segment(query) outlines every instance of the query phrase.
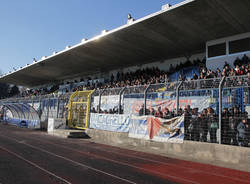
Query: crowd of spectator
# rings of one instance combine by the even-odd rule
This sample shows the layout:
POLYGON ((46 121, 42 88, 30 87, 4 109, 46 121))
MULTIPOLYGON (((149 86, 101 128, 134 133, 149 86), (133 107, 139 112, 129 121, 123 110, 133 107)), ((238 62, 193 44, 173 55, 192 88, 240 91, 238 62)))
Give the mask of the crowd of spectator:
MULTIPOLYGON (((198 109, 190 109, 188 108, 184 110, 185 122, 184 121, 185 133, 185 139, 188 140, 197 141, 208 142, 208 135, 209 133, 211 143, 217 143, 219 138, 217 135, 217 131, 219 128, 219 119, 213 108, 210 107, 206 109, 203 109, 201 113, 198 113, 198 109)), ((221 143, 230 145, 249 146, 250 136, 250 126, 248 118, 248 114, 246 112, 242 112, 236 106, 231 109, 224 108, 222 113, 221 136, 221 143)))
POLYGON ((198 66, 196 65, 203 66, 205 65, 205 59, 201 60, 197 59, 192 62, 188 60, 186 62, 178 64, 174 67, 171 64, 168 71, 161 70, 157 67, 153 67, 149 68, 139 69, 133 72, 118 72, 115 77, 113 74, 112 74, 109 80, 108 80, 104 83, 99 82, 93 83, 89 82, 91 79, 91 77, 85 85, 81 85, 73 89, 73 91, 75 91, 85 89, 89 90, 98 89, 107 89, 118 88, 136 86, 141 86, 150 84, 165 83, 171 82, 169 76, 174 73, 187 67, 198 66))
MULTIPOLYGON (((242 59, 237 58, 234 63, 234 67, 230 67, 230 66, 226 61, 222 72, 219 68, 215 71, 210 70, 205 67, 206 60, 204 58, 202 61, 198 59, 193 61, 192 62, 188 60, 184 63, 179 64, 174 67, 171 65, 168 71, 161 70, 157 67, 139 69, 134 72, 128 72, 124 73, 119 71, 115 76, 112 74, 109 80, 104 81, 106 82, 94 82, 96 83, 88 82, 92 79, 90 77, 85 84, 74 87, 71 91, 87 90, 100 89, 107 89, 127 87, 136 86, 141 86, 151 84, 163 83, 167 83, 171 82, 169 76, 176 72, 184 69, 188 67, 196 66, 200 66, 200 73, 194 73, 192 79, 191 77, 190 81, 197 80, 216 78, 220 78, 224 76, 227 77, 231 76, 250 75, 250 59, 245 54, 242 59)), ((45 95, 58 92, 59 85, 54 85, 49 91, 47 88, 35 89, 31 89, 21 92, 17 97, 27 97, 34 96, 45 95)), ((189 81, 186 76, 179 75, 178 80, 181 81, 189 81)))
POLYGON ((27 97, 38 96, 51 94, 55 92, 59 89, 59 85, 53 85, 50 89, 46 88, 34 89, 28 89, 21 92, 16 96, 18 97, 27 97))
MULTIPOLYGON (((172 82, 169 76, 176 72, 188 67, 196 66, 200 67, 200 73, 194 73, 192 78, 189 79, 185 76, 179 75, 178 80, 181 81, 195 81, 194 87, 198 87, 196 81, 200 80, 236 76, 242 76, 246 75, 250 78, 250 60, 245 54, 242 59, 238 58, 235 61, 233 66, 230 66, 226 61, 222 70, 218 69, 214 71, 207 69, 205 65, 206 61, 204 60, 200 61, 199 59, 192 61, 187 60, 185 63, 176 65, 175 67, 171 65, 168 71, 161 70, 157 67, 139 69, 134 72, 118 72, 115 77, 113 73, 108 81, 91 83, 89 78, 86 83, 73 88, 72 91, 76 91, 98 89, 108 89, 135 86, 143 86, 151 84, 164 83, 172 82)), ((185 108, 171 111, 167 108, 161 110, 161 107, 146 109, 143 106, 139 108, 138 116, 147 115, 151 115, 159 118, 170 119, 184 114, 185 118, 184 124, 185 128, 184 136, 186 140, 198 141, 215 143, 218 142, 217 130, 219 129, 219 123, 218 114, 215 113, 214 109, 210 107, 206 109, 203 109, 200 114, 198 108, 192 108, 188 106, 185 108)), ((224 144, 244 146, 249 146, 250 140, 250 125, 247 113, 241 112, 236 106, 231 109, 224 108, 222 113, 221 142, 224 144)), ((26 97, 46 95, 48 94, 57 93, 59 89, 59 85, 53 85, 50 89, 46 88, 36 89, 31 89, 20 92, 16 97, 26 97)), ((112 109, 106 109, 102 110, 97 107, 97 109, 93 108, 91 110, 92 113, 113 114, 123 113, 123 109, 121 107, 120 110, 116 107, 112 109)), ((225 82, 234 84, 236 83, 242 85, 242 81, 232 81, 228 80, 225 82)), ((200 83, 206 85, 212 85, 209 83, 200 83)))
POLYGON ((226 61, 225 64, 222 71, 221 71, 218 67, 216 71, 208 70, 205 66, 200 68, 202 69, 200 71, 200 76, 199 76, 196 74, 195 73, 192 79, 193 80, 203 79, 220 78, 224 76, 227 77, 233 76, 250 75, 250 60, 245 54, 242 59, 237 58, 234 63, 234 67, 230 67, 230 66, 226 61))
MULTIPOLYGON (((217 132, 219 128, 219 118, 214 109, 210 107, 204 109, 199 114, 199 108, 191 108, 188 104, 187 108, 176 110, 171 111, 166 107, 163 111, 160 107, 156 108, 146 109, 146 113, 144 113, 145 109, 143 104, 139 111, 138 115, 140 116, 147 115, 151 115, 160 118, 165 119, 169 119, 180 116, 184 114, 184 139, 187 140, 216 143, 219 142, 219 138, 217 132)), ((239 108, 236 106, 230 109, 224 108, 222 113, 221 136, 221 140, 222 144, 235 145, 244 146, 248 147, 250 142, 250 123, 248 117, 248 112, 241 112, 239 108)))
POLYGON ((157 67, 147 68, 143 69, 139 69, 134 72, 129 72, 125 73, 121 72, 122 73, 118 72, 116 76, 112 75, 111 76, 110 80, 106 81, 106 83, 100 83, 92 84, 88 83, 88 84, 84 86, 80 86, 80 89, 107 89, 138 86, 149 85, 147 84, 167 83, 172 82, 169 77, 170 75, 183 69, 189 67, 196 66, 200 66, 200 73, 194 73, 192 78, 189 79, 185 76, 179 75, 178 80, 181 81, 196 80, 200 80, 216 78, 235 76, 248 75, 250 76, 250 59, 245 54, 242 59, 237 58, 234 63, 234 67, 230 67, 230 66, 226 61, 222 71, 219 68, 215 71, 206 68, 205 64, 205 60, 200 61, 199 59, 195 60, 192 62, 188 60, 183 65, 182 63, 174 67, 171 65, 168 71, 161 70, 157 67))

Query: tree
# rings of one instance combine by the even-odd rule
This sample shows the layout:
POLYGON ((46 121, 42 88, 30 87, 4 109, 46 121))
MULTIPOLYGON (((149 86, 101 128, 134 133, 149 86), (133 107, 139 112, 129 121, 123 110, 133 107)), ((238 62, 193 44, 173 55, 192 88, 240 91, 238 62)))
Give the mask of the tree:
MULTIPOLYGON (((8 95, 9 89, 9 85, 5 83, 0 83, 0 99, 3 98, 7 98, 9 94, 8 95)), ((2 75, 2 71, 0 69, 0 75, 2 75)))
POLYGON ((9 89, 9 85, 5 83, 0 83, 0 99, 2 98, 6 98, 10 95, 8 93, 9 89))
POLYGON ((10 90, 10 95, 9 93, 10 97, 12 97, 19 94, 20 93, 19 89, 15 84, 10 90))

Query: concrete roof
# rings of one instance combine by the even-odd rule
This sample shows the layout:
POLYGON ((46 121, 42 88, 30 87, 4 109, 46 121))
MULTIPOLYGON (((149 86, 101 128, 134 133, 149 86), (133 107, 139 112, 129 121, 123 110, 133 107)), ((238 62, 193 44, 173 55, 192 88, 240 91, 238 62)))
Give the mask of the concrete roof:
POLYGON ((192 54, 201 52, 205 52, 205 42, 207 41, 242 33, 250 32, 250 0, 187 0, 166 10, 162 10, 138 20, 130 24, 125 25, 67 49, 7 75, 0 78, 0 82, 5 82, 30 87, 71 78, 92 74, 135 65, 147 63, 163 59, 167 59, 182 56, 186 54, 192 54))

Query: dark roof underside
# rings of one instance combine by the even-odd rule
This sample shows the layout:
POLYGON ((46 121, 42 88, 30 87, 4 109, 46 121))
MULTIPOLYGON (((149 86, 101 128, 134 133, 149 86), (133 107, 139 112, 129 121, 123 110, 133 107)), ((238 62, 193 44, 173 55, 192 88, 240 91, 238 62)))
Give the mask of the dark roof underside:
POLYGON ((167 11, 158 12, 147 17, 143 18, 128 26, 124 26, 107 34, 99 39, 89 41, 78 45, 68 50, 25 68, 0 78, 0 82, 5 82, 30 87, 71 78, 92 74, 135 65, 143 64, 163 59, 167 59, 182 56, 186 54, 193 54, 205 51, 205 42, 216 39, 246 32, 250 32, 250 0, 196 0, 185 3, 182 5, 167 11))

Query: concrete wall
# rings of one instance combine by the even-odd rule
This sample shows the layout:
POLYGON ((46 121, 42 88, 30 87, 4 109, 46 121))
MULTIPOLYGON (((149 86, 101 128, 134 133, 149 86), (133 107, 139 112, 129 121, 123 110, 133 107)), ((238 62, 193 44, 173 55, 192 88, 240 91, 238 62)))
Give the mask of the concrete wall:
POLYGON ((247 33, 236 35, 229 37, 222 38, 215 40, 210 41, 206 43, 206 56, 207 60, 206 64, 207 68, 212 70, 215 71, 218 67, 221 71, 223 68, 226 61, 231 67, 234 67, 234 61, 235 61, 237 57, 241 59, 244 55, 248 55, 246 56, 250 57, 250 51, 248 51, 232 54, 229 53, 229 42, 231 41, 242 40, 240 39, 250 38, 250 32, 247 33), (222 44, 220 43, 225 43, 226 45, 226 55, 208 58, 208 47, 211 46, 219 44, 222 44))
POLYGON ((225 56, 221 56, 210 59, 207 60, 206 64, 207 68, 213 70, 214 72, 218 68, 222 71, 226 61, 230 66, 232 68, 234 68, 234 62, 237 58, 242 59, 243 56, 246 55, 250 58, 250 52, 244 52, 242 53, 229 55, 225 56))
MULTIPOLYGON (((160 61, 158 61, 151 63, 138 66, 135 66, 121 69, 115 70, 109 72, 109 78, 110 78, 112 74, 116 77, 116 75, 119 71, 120 73, 122 72, 126 73, 127 72, 133 72, 139 69, 150 68, 154 67, 158 67, 161 70, 168 71, 171 65, 174 67, 179 64, 181 63, 185 63, 187 60, 188 59, 184 57, 180 57, 178 58, 171 59, 160 61)), ((205 50, 204 53, 196 54, 191 56, 189 59, 191 61, 198 59, 203 60, 206 56, 205 50)))
POLYGON ((214 165, 219 166, 246 171, 250 172, 250 148, 244 148, 240 147, 223 145, 206 143, 198 142, 186 141, 182 144, 178 144, 164 143, 149 141, 138 139, 129 138, 127 133, 121 133, 105 131, 92 129, 88 129, 86 132, 91 138, 92 141, 99 143, 111 145, 133 150, 142 151, 165 156, 186 160, 192 161, 214 165))

